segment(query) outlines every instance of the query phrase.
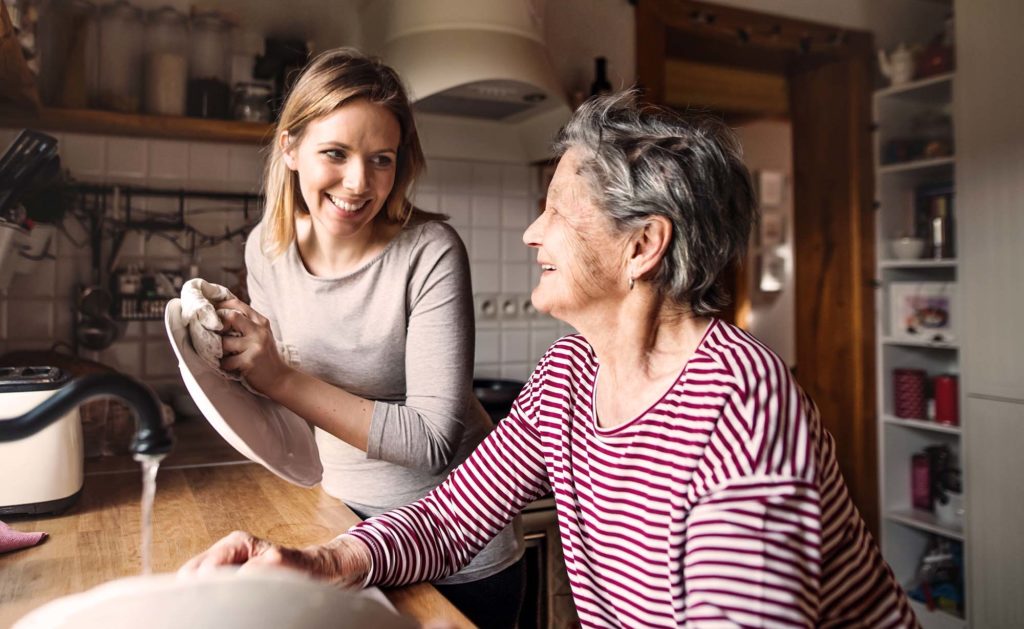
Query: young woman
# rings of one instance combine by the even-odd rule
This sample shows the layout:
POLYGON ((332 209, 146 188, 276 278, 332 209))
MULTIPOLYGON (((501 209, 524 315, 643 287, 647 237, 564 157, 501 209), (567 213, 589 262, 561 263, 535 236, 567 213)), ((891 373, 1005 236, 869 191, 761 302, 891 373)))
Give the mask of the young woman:
MULTIPOLYGON (((425 164, 410 104, 394 70, 351 49, 337 49, 316 57, 295 83, 282 109, 266 171, 266 214, 245 245, 251 306, 236 300, 221 302, 216 307, 238 311, 225 317, 226 328, 242 336, 224 336, 222 368, 243 374, 249 385, 312 423, 324 470, 322 487, 365 519, 422 498, 448 475, 488 433, 493 425, 472 393, 474 323, 467 254, 455 231, 436 216, 414 209, 406 195, 425 164), (292 367, 277 354, 275 338, 298 352, 300 367, 292 367)), ((514 626, 522 594, 522 538, 516 522, 507 526, 465 567, 434 584, 473 621, 485 626, 514 626)))

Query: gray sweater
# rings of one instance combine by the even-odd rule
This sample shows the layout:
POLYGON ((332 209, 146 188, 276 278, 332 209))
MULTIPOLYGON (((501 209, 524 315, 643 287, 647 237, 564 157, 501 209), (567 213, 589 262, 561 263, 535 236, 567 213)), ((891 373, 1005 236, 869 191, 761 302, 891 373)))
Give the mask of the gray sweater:
MULTIPOLYGON (((251 306, 270 320, 276 338, 298 350, 303 371, 375 403, 366 453, 319 429, 314 430, 324 470, 322 489, 364 515, 375 515, 420 499, 449 475, 488 433, 493 424, 471 391, 475 327, 467 254, 456 232, 444 222, 429 221, 409 224, 376 257, 358 269, 340 277, 315 277, 304 266, 295 243, 273 260, 260 250, 262 224, 251 231, 245 250, 251 306)), ((478 580, 504 569, 523 554, 518 520, 496 537, 463 571, 441 582, 448 584, 478 580)))

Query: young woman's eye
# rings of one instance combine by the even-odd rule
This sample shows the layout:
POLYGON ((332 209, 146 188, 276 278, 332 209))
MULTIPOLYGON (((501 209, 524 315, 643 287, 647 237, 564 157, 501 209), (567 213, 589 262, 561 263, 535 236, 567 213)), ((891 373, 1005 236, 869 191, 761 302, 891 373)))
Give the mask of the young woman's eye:
POLYGON ((372 162, 375 166, 382 167, 388 167, 393 164, 393 160, 391 156, 387 155, 378 155, 373 158, 372 162))
POLYGON ((346 156, 345 152, 339 149, 329 149, 321 152, 322 154, 333 160, 345 160, 346 156))

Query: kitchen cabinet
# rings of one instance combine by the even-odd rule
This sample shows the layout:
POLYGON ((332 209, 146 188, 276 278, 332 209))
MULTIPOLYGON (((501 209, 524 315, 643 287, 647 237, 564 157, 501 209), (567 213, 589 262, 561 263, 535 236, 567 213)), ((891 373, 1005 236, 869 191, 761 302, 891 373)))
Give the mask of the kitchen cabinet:
MULTIPOLYGON (((921 562, 930 547, 942 545, 961 557, 958 569, 962 583, 965 533, 962 518, 950 518, 935 498, 935 481, 911 464, 914 457, 942 447, 951 453, 956 469, 963 469, 963 425, 975 420, 963 411, 962 392, 952 396, 952 409, 939 404, 932 391, 937 376, 962 378, 960 345, 963 326, 957 306, 961 304, 958 250, 951 241, 950 214, 955 211, 959 218, 964 212, 959 197, 953 203, 953 184, 957 158, 952 155, 952 136, 941 131, 922 140, 921 121, 948 121, 958 78, 951 72, 878 90, 874 95, 876 207, 876 355, 881 547, 899 582, 912 594, 918 581, 921 562), (951 411, 957 421, 940 423, 951 411), (912 241, 893 242, 902 236, 916 236, 912 241), (921 501, 922 481, 926 504, 921 501)), ((963 614, 928 608, 914 600, 915 611, 924 627, 966 627, 963 614)))
POLYGON ((1018 33, 1024 21, 1024 4, 1017 0, 956 0, 957 88, 954 100, 957 152, 956 187, 961 213, 960 230, 965 331, 962 346, 967 420, 964 424, 968 571, 970 626, 987 629, 1010 629, 1024 626, 1024 602, 1019 589, 1024 580, 1023 547, 1020 526, 1024 518, 1021 484, 1024 469, 1018 449, 1024 441, 1024 339, 1018 315, 1024 307, 1024 264, 1020 259, 1024 227, 1021 185, 1024 177, 1024 85, 1018 79, 1024 58, 1024 42, 1018 33))

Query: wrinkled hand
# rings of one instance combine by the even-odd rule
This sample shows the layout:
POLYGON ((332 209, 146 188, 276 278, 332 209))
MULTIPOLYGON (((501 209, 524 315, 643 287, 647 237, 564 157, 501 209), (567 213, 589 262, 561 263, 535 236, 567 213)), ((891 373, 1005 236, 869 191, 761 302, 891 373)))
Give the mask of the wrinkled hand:
POLYGON ((250 387, 263 394, 273 398, 269 390, 275 385, 280 385, 291 370, 290 366, 279 348, 268 320, 236 297, 222 301, 218 304, 219 308, 216 312, 223 324, 221 343, 223 351, 220 367, 225 371, 238 374, 243 377, 250 387))
POLYGON ((210 548, 189 560, 178 571, 179 575, 201 574, 221 566, 238 565, 243 570, 274 568, 297 570, 315 578, 345 587, 362 585, 371 567, 370 553, 365 544, 351 536, 343 535, 323 545, 310 546, 304 549, 294 549, 282 546, 241 531, 234 531, 214 544, 210 548))

